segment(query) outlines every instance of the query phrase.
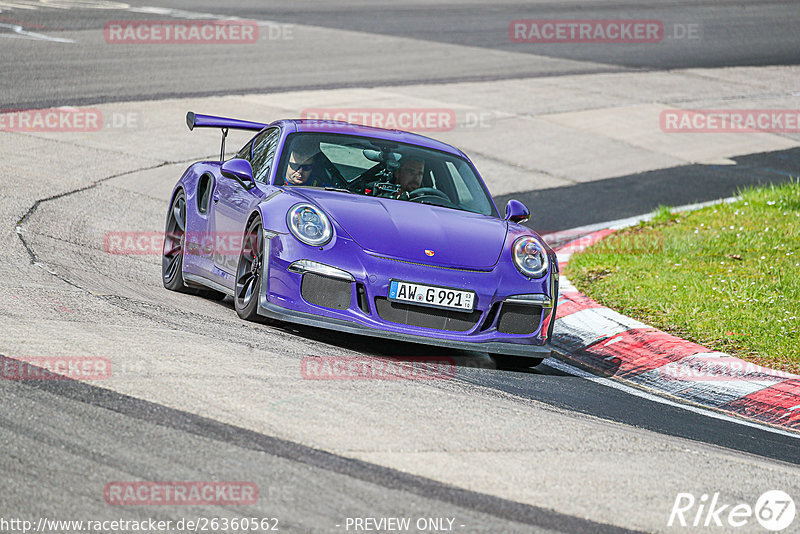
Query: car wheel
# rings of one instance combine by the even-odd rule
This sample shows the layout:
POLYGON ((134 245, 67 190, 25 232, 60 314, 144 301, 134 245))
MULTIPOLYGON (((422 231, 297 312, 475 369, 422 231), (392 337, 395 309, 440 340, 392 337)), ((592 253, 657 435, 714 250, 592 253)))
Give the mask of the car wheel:
POLYGON ((184 194, 181 190, 176 196, 168 213, 166 225, 162 261, 162 280, 165 288, 173 291, 186 292, 189 288, 185 285, 182 275, 182 268, 186 229, 186 204, 184 194))
POLYGON ((249 225, 244 235, 242 248, 237 268, 234 301, 236 311, 240 318, 251 321, 262 322, 257 312, 260 291, 261 287, 264 252, 264 240, 261 220, 256 218, 249 225))
POLYGON ((193 294, 216 300, 222 300, 226 296, 224 293, 209 289, 192 288, 186 285, 183 279, 182 270, 186 233, 186 205, 184 193, 182 191, 177 194, 169 212, 167 218, 162 259, 162 281, 165 288, 172 291, 193 294))
POLYGON ((534 367, 542 363, 544 358, 537 358, 521 356, 513 356, 489 353, 490 355, 495 362, 497 369, 520 369, 534 367))

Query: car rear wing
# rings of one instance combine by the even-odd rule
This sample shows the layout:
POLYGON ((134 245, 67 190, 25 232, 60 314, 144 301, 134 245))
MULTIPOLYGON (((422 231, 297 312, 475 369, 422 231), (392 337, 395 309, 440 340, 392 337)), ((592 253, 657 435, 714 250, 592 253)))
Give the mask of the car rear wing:
POLYGON ((225 142, 229 129, 259 131, 267 127, 267 124, 215 116, 198 114, 190 111, 186 116, 187 125, 190 131, 196 128, 220 128, 222 132, 222 139, 221 146, 220 161, 224 161, 225 142))

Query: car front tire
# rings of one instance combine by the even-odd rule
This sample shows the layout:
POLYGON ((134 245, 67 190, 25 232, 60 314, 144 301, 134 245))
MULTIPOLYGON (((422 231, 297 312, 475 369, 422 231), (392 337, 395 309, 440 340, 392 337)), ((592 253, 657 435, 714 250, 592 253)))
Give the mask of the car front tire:
POLYGON ((237 267, 235 284, 234 305, 237 313, 243 320, 263 322, 257 312, 262 281, 264 260, 264 239, 262 221, 257 218, 250 222, 244 235, 243 243, 237 267))

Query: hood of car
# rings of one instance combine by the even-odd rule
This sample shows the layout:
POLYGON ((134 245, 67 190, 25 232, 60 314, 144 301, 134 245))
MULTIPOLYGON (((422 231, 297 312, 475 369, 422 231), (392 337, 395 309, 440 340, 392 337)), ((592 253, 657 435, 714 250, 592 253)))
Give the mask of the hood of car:
POLYGON ((461 268, 489 270, 496 264, 503 248, 507 232, 507 221, 496 218, 464 211, 406 201, 365 196, 317 189, 303 188, 294 191, 314 202, 342 227, 364 250, 378 255, 411 262, 461 268))

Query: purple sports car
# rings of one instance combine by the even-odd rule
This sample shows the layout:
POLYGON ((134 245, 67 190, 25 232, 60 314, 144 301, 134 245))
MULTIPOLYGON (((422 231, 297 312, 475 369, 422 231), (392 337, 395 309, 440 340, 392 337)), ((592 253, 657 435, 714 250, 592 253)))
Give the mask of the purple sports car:
POLYGON ((558 290, 558 266, 554 253, 536 233, 521 224, 529 218, 528 208, 512 199, 502 218, 475 167, 460 150, 441 142, 415 134, 332 121, 282 120, 267 124, 189 113, 186 118, 190 130, 199 126, 222 129, 221 161, 200 161, 189 166, 174 188, 167 217, 162 272, 165 288, 217 298, 232 297, 237 314, 245 320, 273 319, 364 335, 490 353, 502 367, 534 366, 549 354, 558 290), (232 158, 224 161, 225 138, 229 129, 250 130, 258 133, 232 158))

